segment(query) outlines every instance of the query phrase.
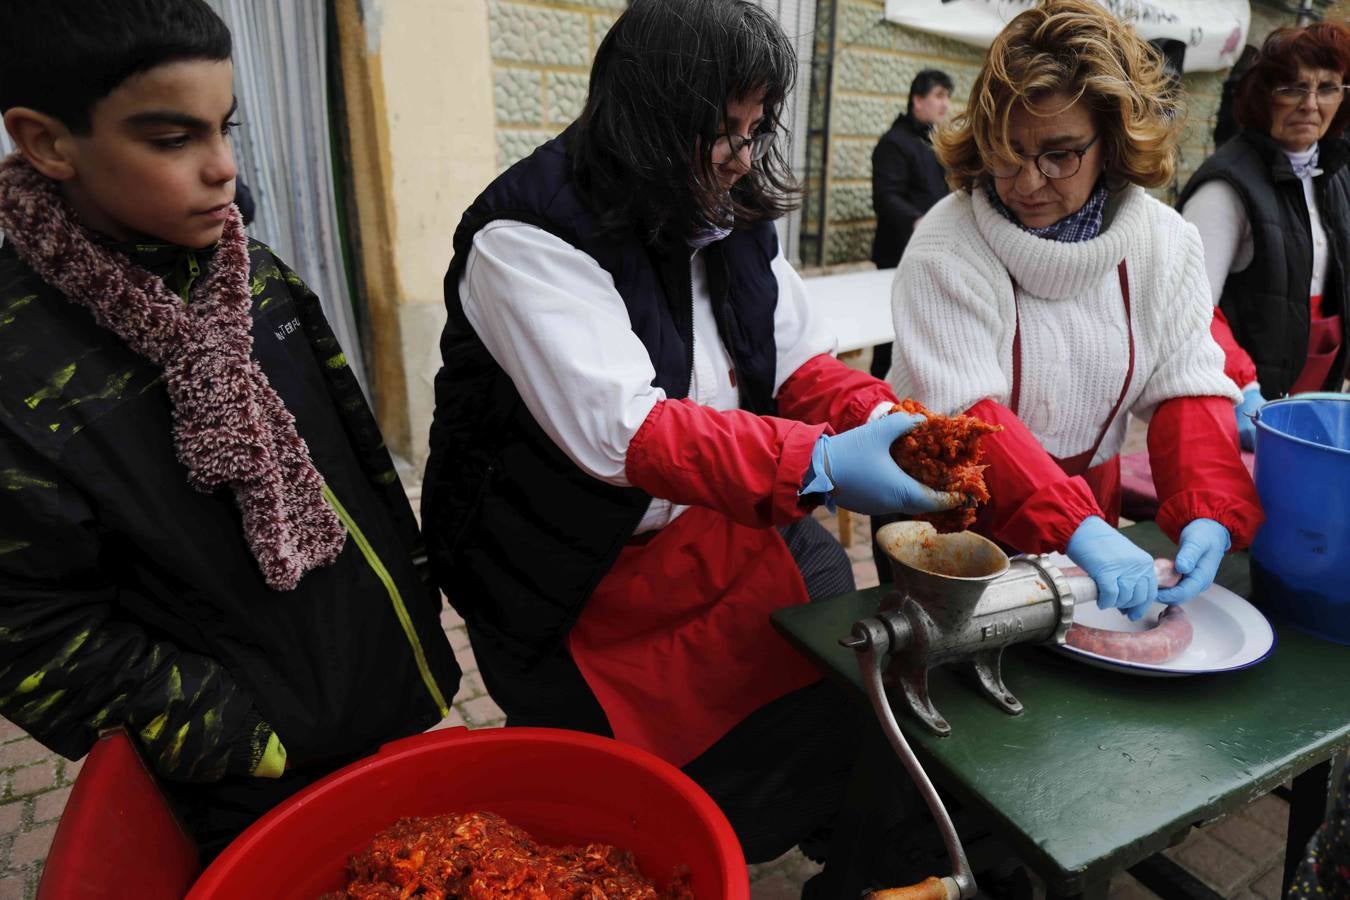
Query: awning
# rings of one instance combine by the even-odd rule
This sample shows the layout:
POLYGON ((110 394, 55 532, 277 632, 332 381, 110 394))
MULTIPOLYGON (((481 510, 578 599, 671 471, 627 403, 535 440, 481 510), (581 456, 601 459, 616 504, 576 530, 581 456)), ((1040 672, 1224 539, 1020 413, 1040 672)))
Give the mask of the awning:
MULTIPOLYGON (((1098 0, 1108 9, 1123 20, 1132 23, 1145 40, 1172 39, 1185 43, 1184 71, 1221 71, 1236 62, 1244 46, 1251 18, 1248 0, 1167 0, 1166 4, 1133 0, 1098 0)), ((910 28, 987 48, 1000 30, 1016 15, 1036 5, 1036 0, 886 0, 885 19, 910 28)))

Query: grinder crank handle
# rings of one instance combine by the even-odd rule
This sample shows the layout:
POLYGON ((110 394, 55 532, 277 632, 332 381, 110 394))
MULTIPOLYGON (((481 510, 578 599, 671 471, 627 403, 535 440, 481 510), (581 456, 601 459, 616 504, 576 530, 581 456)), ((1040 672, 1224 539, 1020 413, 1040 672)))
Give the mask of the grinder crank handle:
POLYGON ((881 618, 868 618, 855 623, 851 637, 840 642, 857 652, 864 687, 885 734, 923 798, 940 831, 953 868, 952 876, 931 877, 911 886, 870 893, 871 900, 969 900, 977 894, 975 880, 955 827, 939 795, 902 733, 886 695, 882 676, 883 662, 890 645, 890 630, 881 618))
POLYGON ((953 878, 930 877, 911 886, 873 891, 867 895, 867 900, 959 900, 960 890, 953 878))

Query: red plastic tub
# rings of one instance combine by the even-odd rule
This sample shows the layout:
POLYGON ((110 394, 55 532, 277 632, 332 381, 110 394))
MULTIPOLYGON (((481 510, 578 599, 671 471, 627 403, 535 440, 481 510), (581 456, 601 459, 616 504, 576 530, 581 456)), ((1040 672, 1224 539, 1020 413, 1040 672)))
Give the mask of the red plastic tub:
POLYGON ((398 818, 484 810, 499 814, 547 844, 609 843, 632 851, 643 874, 664 886, 678 865, 690 866, 693 892, 698 900, 749 900, 749 884, 744 858, 732 828, 710 797, 678 769, 648 753, 612 740, 563 730, 518 728, 470 731, 458 728, 424 734, 393 743, 311 786, 263 817, 230 845, 201 876, 188 895, 188 900, 232 900, 265 896, 274 900, 309 900, 345 886, 347 859, 398 818))

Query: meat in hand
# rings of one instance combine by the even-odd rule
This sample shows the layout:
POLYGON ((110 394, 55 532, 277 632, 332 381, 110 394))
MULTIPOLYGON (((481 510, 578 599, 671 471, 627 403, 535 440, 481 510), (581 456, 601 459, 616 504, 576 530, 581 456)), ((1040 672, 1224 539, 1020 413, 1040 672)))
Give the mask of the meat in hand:
POLYGON ((931 522, 940 534, 966 530, 975 520, 977 506, 991 499, 982 474, 986 466, 979 464, 983 454, 978 442, 984 435, 1002 430, 1002 426, 992 425, 972 416, 944 416, 935 414, 916 401, 908 398, 892 408, 892 412, 903 412, 925 416, 926 420, 891 445, 891 455, 905 472, 918 481, 936 490, 958 492, 970 497, 971 503, 967 506, 937 513, 915 516, 918 520, 931 522))

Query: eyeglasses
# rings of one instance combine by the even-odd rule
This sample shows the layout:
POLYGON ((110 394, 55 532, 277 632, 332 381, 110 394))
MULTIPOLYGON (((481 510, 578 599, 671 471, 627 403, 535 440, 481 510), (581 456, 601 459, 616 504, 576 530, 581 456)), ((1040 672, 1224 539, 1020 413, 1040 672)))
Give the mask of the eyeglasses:
POLYGON ((776 136, 775 132, 769 131, 756 134, 750 137, 745 137, 738 135, 720 135, 713 144, 713 155, 723 155, 728 159, 740 156, 744 149, 749 145, 751 162, 759 161, 767 155, 774 142, 776 136))
POLYGON ((1276 102, 1291 106, 1303 104, 1310 94, 1315 94, 1318 104, 1322 106, 1332 106, 1339 102, 1350 85, 1327 83, 1322 83, 1315 88, 1311 88, 1300 85, 1284 85, 1273 88, 1272 92, 1276 102))
MULTIPOLYGON (((1067 179, 1078 173, 1084 156, 1100 136, 1100 132, 1080 149, 1056 149, 1043 152, 1033 158, 1022 157, 1023 161, 1030 159, 1035 162, 1035 166, 1047 179, 1067 179)), ((1017 176, 1022 170, 1023 162, 1014 162, 1007 160, 986 161, 986 166, 995 178, 1011 178, 1017 176)))

